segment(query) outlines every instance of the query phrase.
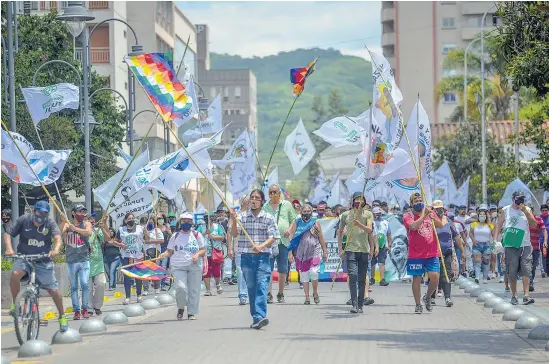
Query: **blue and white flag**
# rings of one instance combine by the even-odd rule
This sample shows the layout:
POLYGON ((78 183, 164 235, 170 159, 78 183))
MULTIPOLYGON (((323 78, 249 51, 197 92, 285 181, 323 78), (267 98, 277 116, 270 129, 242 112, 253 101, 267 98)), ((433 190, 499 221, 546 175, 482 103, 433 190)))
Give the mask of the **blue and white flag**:
POLYGON ((314 145, 310 139, 301 119, 300 119, 296 127, 287 137, 285 141, 284 150, 291 164, 295 175, 298 175, 314 156, 316 152, 314 145))
POLYGON ((518 191, 522 191, 525 196, 525 204, 531 204, 534 196, 530 189, 518 178, 508 184, 506 188, 502 198, 499 202, 500 207, 509 205, 513 204, 512 197, 513 192, 518 191))
POLYGON ((230 163, 245 163, 249 158, 253 159, 254 157, 253 145, 250 138, 248 131, 244 130, 237 139, 236 138, 231 147, 224 156, 221 160, 217 160, 213 162, 220 168, 225 169, 230 163))
POLYGON ((457 188, 454 181, 449 165, 449 164, 446 160, 434 173, 433 183, 434 189, 434 200, 442 200, 445 206, 450 206, 451 200, 457 192, 457 188))
POLYGON ((469 187, 470 177, 467 177, 467 178, 460 187, 457 191, 453 198, 451 200, 451 204, 455 205, 456 206, 469 206, 468 200, 469 196, 469 187))
POLYGON ((121 158, 128 164, 131 162, 132 156, 131 156, 125 152, 122 148, 118 147, 118 153, 121 158))
POLYGON ((317 130, 313 131, 314 134, 320 137, 325 141, 335 147, 340 147, 348 145, 358 146, 363 144, 362 136, 365 132, 362 127, 352 120, 344 116, 338 116, 326 122, 317 130))
POLYGON ((265 180, 263 184, 262 189, 266 197, 268 194, 269 187, 275 184, 277 185, 279 184, 278 179, 278 166, 271 171, 271 172, 265 180))
POLYGON ((61 83, 44 87, 36 87, 22 88, 22 91, 25 101, 34 124, 37 125, 41 120, 46 119, 53 113, 68 108, 78 110, 80 97, 79 92, 79 87, 69 83, 61 83))
POLYGON ((210 105, 207 110, 200 110, 198 114, 198 122, 192 127, 186 131, 183 135, 184 141, 190 141, 195 140, 199 138, 205 134, 209 134, 217 132, 222 129, 222 108, 220 95, 218 95, 213 101, 210 105))

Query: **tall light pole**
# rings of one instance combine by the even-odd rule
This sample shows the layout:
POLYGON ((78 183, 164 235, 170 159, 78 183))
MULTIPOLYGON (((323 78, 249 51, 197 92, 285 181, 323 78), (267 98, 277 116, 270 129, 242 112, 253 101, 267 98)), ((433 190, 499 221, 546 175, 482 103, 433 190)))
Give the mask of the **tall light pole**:
POLYGON ((484 77, 485 79, 484 44, 484 30, 486 17, 489 11, 497 5, 493 5, 493 6, 486 10, 482 17, 481 24, 481 66, 481 123, 482 145, 482 200, 484 204, 487 204, 487 164, 486 145, 486 141, 485 98, 484 77))
MULTIPOLYGON (((89 116, 89 89, 91 86, 91 58, 90 39, 97 27, 107 22, 118 21, 127 25, 129 29, 133 32, 136 44, 132 48, 130 55, 134 55, 143 53, 142 46, 139 45, 136 34, 132 27, 126 22, 120 19, 112 18, 104 20, 95 25, 91 32, 88 29, 86 22, 95 19, 86 9, 81 1, 69 1, 68 5, 63 14, 58 16, 57 20, 66 21, 72 35, 77 38, 82 32, 84 48, 82 54, 83 80, 83 102, 84 108, 83 112, 84 124, 84 142, 85 156, 84 175, 85 203, 88 211, 92 211, 91 169, 90 156, 90 139, 89 116)), ((133 127, 132 110, 134 106, 132 100, 132 96, 134 97, 135 90, 132 84, 133 79, 130 74, 129 81, 130 79, 129 87, 130 101, 128 109, 130 127, 133 127)), ((130 153, 133 153, 133 144, 130 139, 130 153)))

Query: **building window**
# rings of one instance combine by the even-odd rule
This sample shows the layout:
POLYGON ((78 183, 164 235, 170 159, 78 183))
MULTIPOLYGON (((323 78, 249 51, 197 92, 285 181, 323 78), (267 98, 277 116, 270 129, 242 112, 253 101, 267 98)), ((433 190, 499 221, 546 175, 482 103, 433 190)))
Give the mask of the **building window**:
POLYGON ((230 110, 226 109, 223 111, 224 115, 229 115, 229 111, 230 110))
POLYGON ((444 70, 443 71, 443 77, 452 77, 457 76, 457 70, 455 69, 446 69, 444 70))
MULTIPOLYGON (((189 47, 185 56, 184 63, 187 68, 187 72, 196 77, 196 55, 189 47)), ((177 70, 177 68, 185 51, 186 43, 178 37, 176 35, 175 40, 175 44, 174 65, 177 70)))
POLYGON ((236 109, 235 112, 236 115, 240 115, 240 109, 236 109))
POLYGON ((236 86, 234 90, 234 94, 236 99, 240 99, 241 97, 241 88, 238 86, 236 86))
POLYGON ((456 98, 456 93, 444 93, 444 103, 456 103, 457 97, 456 98))
POLYGON ((387 21, 382 23, 382 34, 390 33, 394 33, 394 21, 387 21))
MULTIPOLYGON (((91 41, 91 56, 92 64, 101 64, 110 63, 110 39, 109 24, 105 25, 102 25, 96 28, 92 36, 91 41)), ((90 30, 94 27, 90 26, 90 30)))
POLYGON ((502 24, 502 21, 500 17, 495 15, 493 15, 492 18, 492 24, 494 27, 499 26, 503 25, 502 24))
POLYGON ((125 90, 128 90, 128 84, 129 83, 125 82, 125 90))
POLYGON ((481 27, 482 23, 482 17, 480 16, 471 16, 473 17, 468 17, 467 21, 467 25, 470 27, 481 27))
POLYGON ((157 51, 157 52, 164 53, 171 52, 174 50, 170 47, 171 46, 164 41, 164 40, 157 36, 156 35, 157 51))
POLYGON ((444 44, 443 47, 443 54, 447 54, 452 51, 458 48, 457 47, 455 44, 444 44))
POLYGON ((214 87, 213 86, 210 90, 210 96, 213 101, 216 98, 217 94, 216 88, 214 87))
POLYGON ((160 25, 163 29, 171 35, 173 31, 173 6, 172 1, 156 1, 156 23, 160 25))
POLYGON ((443 18, 442 24, 442 28, 445 29, 451 29, 455 28, 455 18, 443 18))
POLYGON ((384 45, 382 49, 383 49, 383 55, 386 57, 394 57, 395 55, 395 46, 393 45, 384 45))
POLYGON ((238 130, 232 130, 231 129, 230 134, 231 141, 234 141, 238 136, 238 130))

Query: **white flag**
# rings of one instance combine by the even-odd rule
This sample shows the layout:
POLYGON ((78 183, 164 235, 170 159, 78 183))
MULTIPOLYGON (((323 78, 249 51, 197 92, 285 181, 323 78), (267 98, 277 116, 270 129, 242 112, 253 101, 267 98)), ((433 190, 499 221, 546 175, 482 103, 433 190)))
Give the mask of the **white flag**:
POLYGON ((125 170, 121 170, 101 185, 94 189, 95 199, 104 209, 111 208, 121 204, 125 201, 129 201, 130 197, 133 193, 133 186, 129 183, 131 177, 135 172, 148 163, 149 159, 149 151, 146 150, 135 158, 133 162, 129 167, 127 172, 116 193, 110 207, 106 206, 124 174, 125 170))
POLYGON ((328 206, 332 207, 340 203, 341 193, 340 186, 341 188, 341 182, 339 176, 338 177, 334 182, 332 185, 332 188, 326 197, 325 200, 328 206))
POLYGON ((336 148, 348 145, 353 145, 355 146, 362 145, 361 135, 364 134, 364 130, 357 124, 346 117, 342 116, 331 119, 326 122, 317 130, 313 131, 313 134, 315 134, 336 148))
POLYGON ((221 99, 219 94, 210 105, 207 110, 200 110, 198 114, 199 121, 191 128, 184 133, 183 136, 186 141, 194 140, 200 137, 205 134, 209 134, 214 133, 222 129, 222 112, 221 99))
POLYGON ((264 181, 262 189, 266 197, 267 195, 268 197, 268 191, 269 187, 275 184, 278 185, 278 167, 275 167, 264 181))
POLYGON ((185 87, 187 91, 186 93, 194 100, 192 107, 192 116, 198 118, 199 110, 198 100, 195 89, 194 81, 194 77, 191 73, 186 73, 185 76, 185 87))
POLYGON ((434 200, 442 200, 445 205, 450 205, 451 199, 456 194, 457 190, 449 165, 449 164, 446 160, 434 173, 434 200))
POLYGON ((78 109, 80 97, 79 92, 79 87, 69 83, 61 83, 59 84, 52 85, 45 87, 38 87, 22 88, 22 92, 34 124, 37 125, 40 121, 49 117, 52 113, 57 112, 66 108, 73 109, 78 109))
POLYGON ((45 185, 51 184, 57 181, 60 177, 72 151, 70 150, 34 150, 33 146, 21 135, 16 133, 11 133, 21 151, 20 153, 7 132, 3 130, 1 132, 2 149, 1 158, 1 168, 8 178, 17 183, 28 184, 35 186, 39 186, 41 181, 45 185), (21 152, 26 153, 25 157, 21 156, 21 152), (24 160, 26 156, 28 163, 24 160), (35 177, 38 176, 39 180, 35 177))
POLYGON ((512 196, 513 192, 518 191, 522 191, 525 196, 525 204, 531 204, 533 199, 533 194, 529 188, 518 178, 508 184, 506 188, 502 198, 499 202, 499 207, 504 206, 511 205, 513 201, 512 200, 512 196))
POLYGON ((229 176, 228 185, 228 189, 232 194, 235 199, 240 198, 253 188, 253 186, 256 180, 256 173, 255 162, 253 158, 248 158, 246 162, 240 163, 233 163, 230 168, 231 171, 229 176))
POLYGON ((542 202, 542 204, 549 204, 549 191, 544 191, 542 202))
POLYGON ((467 177, 467 178, 460 187, 457 191, 453 198, 451 199, 451 203, 456 206, 468 206, 469 188, 470 177, 467 177))
POLYGON ((323 201, 328 202, 328 199, 334 194, 334 200, 338 200, 339 198, 339 180, 340 172, 338 172, 338 173, 330 178, 328 183, 325 186, 324 191, 323 189, 324 194, 320 200, 319 202, 323 200, 323 201), (334 188, 338 190, 333 193, 334 189, 334 188))
POLYGON ((236 138, 231 147, 227 152, 222 160, 215 161, 215 163, 219 168, 224 169, 228 164, 233 163, 241 163, 245 162, 249 157, 253 158, 253 147, 247 130, 244 130, 237 139, 236 138))
POLYGON ((309 195, 308 199, 311 203, 316 204, 322 199, 323 199, 326 194, 325 192, 326 184, 327 183, 326 178, 323 172, 320 172, 320 173, 315 179, 309 195))
MULTIPOLYGON (((111 218, 115 221, 117 227, 121 225, 126 214, 130 212, 136 216, 146 213, 152 209, 153 205, 152 194, 148 189, 144 189, 139 191, 114 209, 110 214, 111 218)), ((110 205, 114 208, 114 203, 110 205)))
POLYGON ((187 208, 183 197, 181 193, 177 193, 174 199, 174 201, 176 208, 176 216, 178 216, 182 213, 188 210, 187 209, 187 208))
POLYGON ((299 174, 303 168, 307 165, 314 156, 316 152, 314 145, 310 139, 301 119, 300 119, 296 127, 287 137, 285 141, 284 150, 290 161, 295 175, 299 174))

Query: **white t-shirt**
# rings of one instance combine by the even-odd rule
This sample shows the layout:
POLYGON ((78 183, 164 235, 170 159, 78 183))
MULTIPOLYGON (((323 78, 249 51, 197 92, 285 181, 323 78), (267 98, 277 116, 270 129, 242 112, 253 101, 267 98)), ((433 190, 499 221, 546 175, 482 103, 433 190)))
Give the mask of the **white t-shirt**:
MULTIPOLYGON (((149 235, 149 239, 152 240, 164 240, 164 236, 162 232, 159 228, 157 228, 150 231, 147 231, 149 235)), ((154 249, 158 250, 159 244, 144 244, 144 248, 145 252, 149 249, 153 248, 154 249)))
POLYGON ((143 251, 144 231, 141 225, 137 225, 134 231, 129 232, 126 226, 120 227, 118 233, 120 240, 128 247, 125 249, 120 248, 121 256, 124 258, 143 258, 144 254, 143 251))
MULTIPOLYGON (((503 240, 504 246, 508 246, 507 241, 508 240, 513 240, 518 239, 522 240, 520 247, 531 246, 529 224, 526 215, 519 209, 515 209, 510 205, 503 207, 502 219, 504 217, 503 230, 503 240), (509 235, 506 240, 506 234, 509 235)), ((531 211, 528 207, 526 208, 531 211)))
MULTIPOLYGON (((203 236, 199 233, 197 233, 195 238, 195 232, 183 233, 185 232, 178 232, 173 234, 166 249, 173 250, 173 254, 170 258, 170 266, 174 268, 180 268, 188 266, 192 264, 192 258, 200 249, 205 248, 205 244, 203 236)), ((198 259, 198 265, 202 265, 202 259, 198 259)))
POLYGON ((481 243, 488 243, 492 242, 493 237, 492 236, 492 228, 493 228, 491 224, 482 224, 478 222, 473 222, 471 225, 471 230, 473 231, 475 240, 481 243))

